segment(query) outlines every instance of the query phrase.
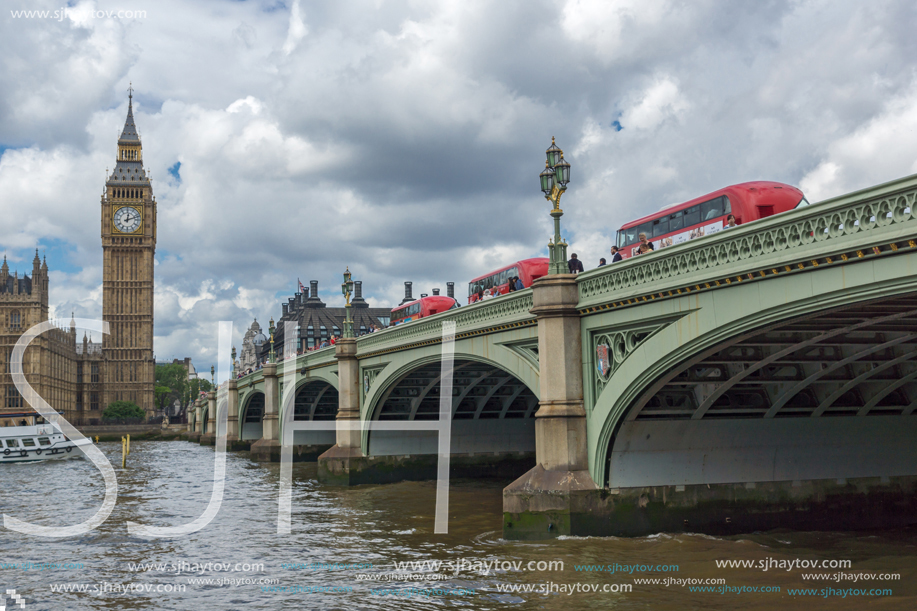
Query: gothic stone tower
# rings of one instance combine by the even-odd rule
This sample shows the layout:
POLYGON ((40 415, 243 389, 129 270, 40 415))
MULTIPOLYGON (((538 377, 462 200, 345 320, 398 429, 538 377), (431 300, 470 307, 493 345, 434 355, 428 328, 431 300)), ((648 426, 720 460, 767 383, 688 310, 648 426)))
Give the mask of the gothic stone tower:
POLYGON ((131 93, 126 121, 119 142, 116 166, 106 182, 101 202, 101 237, 103 249, 103 320, 109 323, 109 334, 103 338, 104 384, 103 410, 111 402, 119 400, 132 401, 144 409, 148 416, 154 414, 153 296, 154 282, 154 257, 156 237, 156 203, 153 198, 150 179, 143 167, 141 142, 133 118, 131 93))

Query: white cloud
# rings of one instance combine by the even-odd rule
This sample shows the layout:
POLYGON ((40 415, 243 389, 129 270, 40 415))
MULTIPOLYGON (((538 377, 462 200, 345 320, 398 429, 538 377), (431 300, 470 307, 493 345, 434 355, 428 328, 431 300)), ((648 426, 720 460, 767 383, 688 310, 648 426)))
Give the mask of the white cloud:
POLYGON ((635 96, 632 102, 623 112, 620 123, 626 129, 650 130, 658 126, 665 120, 671 117, 678 119, 684 115, 685 111, 689 108, 689 104, 680 91, 677 84, 670 77, 660 77, 651 85, 635 96))
POLYGON ((621 53, 629 34, 633 37, 634 31, 654 26, 664 19, 672 10, 672 4, 667 0, 568 0, 561 10, 562 16, 562 27, 565 33, 570 39, 590 45, 603 60, 610 61, 621 53))
POLYGON ((299 42, 305 37, 308 31, 303 19, 299 0, 294 0, 291 9, 288 34, 285 42, 283 46, 283 51, 285 55, 289 55, 296 47, 299 42))
POLYGON ((802 178, 800 185, 811 201, 817 201, 917 172, 917 78, 908 90, 889 101, 881 113, 873 117, 852 133, 839 138, 828 145, 826 157, 811 171, 802 178))

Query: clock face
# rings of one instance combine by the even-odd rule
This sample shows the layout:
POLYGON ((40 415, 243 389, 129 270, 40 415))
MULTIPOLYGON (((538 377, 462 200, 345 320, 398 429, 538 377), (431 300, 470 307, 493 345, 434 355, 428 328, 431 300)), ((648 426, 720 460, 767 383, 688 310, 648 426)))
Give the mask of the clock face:
POLYGON ((115 213, 113 218, 115 227, 122 233, 133 233, 139 229, 141 222, 141 213, 135 208, 129 206, 125 206, 118 209, 115 213))

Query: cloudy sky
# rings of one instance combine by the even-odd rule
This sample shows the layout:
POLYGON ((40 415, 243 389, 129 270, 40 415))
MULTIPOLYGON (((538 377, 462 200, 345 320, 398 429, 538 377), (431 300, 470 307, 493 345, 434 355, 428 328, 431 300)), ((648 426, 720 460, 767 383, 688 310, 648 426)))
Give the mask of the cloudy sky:
POLYGON ((135 115, 159 207, 155 316, 157 359, 191 356, 202 370, 214 362, 218 320, 234 320, 237 340, 254 316, 265 322, 296 289, 296 280, 318 280, 324 301, 339 305, 341 275, 348 264, 374 306, 398 303, 406 280, 414 281, 415 295, 454 280, 462 293, 471 277, 520 258, 545 255, 551 220, 536 181, 553 135, 572 165, 572 180, 565 198, 564 234, 589 269, 605 254, 619 224, 669 204, 746 180, 776 180, 799 186, 815 201, 917 172, 917 5, 911 0, 866 3, 834 0, 733 2, 646 0, 338 0, 334 2, 189 0, 71 2, 65 15, 56 14, 64 1, 3 2, 0 37, 0 249, 20 272, 30 269, 35 247, 48 254, 53 315, 101 318, 100 197, 127 109, 127 84, 133 82, 135 115), (48 18, 14 16, 21 9, 53 11, 48 18))

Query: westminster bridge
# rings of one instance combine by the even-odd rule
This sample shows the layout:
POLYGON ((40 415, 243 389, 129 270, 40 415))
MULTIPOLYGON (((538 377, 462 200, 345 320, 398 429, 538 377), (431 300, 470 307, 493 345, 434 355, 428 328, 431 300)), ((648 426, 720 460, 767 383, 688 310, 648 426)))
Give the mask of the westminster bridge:
POLYGON ((917 174, 577 275, 548 276, 535 282, 534 287, 351 340, 274 364, 226 384, 197 404, 190 439, 213 444, 217 409, 228 409, 227 447, 250 450, 256 461, 279 460, 283 427, 293 422, 336 421, 338 430, 294 430, 295 459, 319 461, 319 479, 336 485, 436 478, 437 431, 355 429, 342 423, 381 421, 435 421, 439 419, 444 323, 454 323, 452 382, 451 474, 516 478, 504 491, 504 535, 508 538, 542 538, 565 534, 627 535, 663 531, 730 533, 777 527, 863 528, 911 523, 917 512, 917 226, 917 174))

